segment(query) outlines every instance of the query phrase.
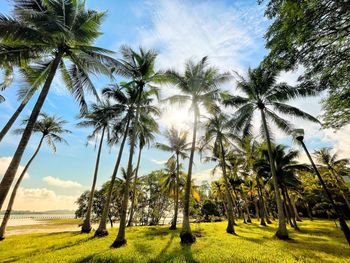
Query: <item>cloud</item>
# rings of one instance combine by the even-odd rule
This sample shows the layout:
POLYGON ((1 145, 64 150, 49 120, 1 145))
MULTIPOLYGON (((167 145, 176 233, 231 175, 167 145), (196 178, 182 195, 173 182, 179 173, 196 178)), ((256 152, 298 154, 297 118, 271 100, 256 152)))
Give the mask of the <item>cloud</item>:
POLYGON ((212 173, 212 169, 207 169, 200 171, 193 174, 193 179, 195 180, 196 184, 201 185, 205 181, 210 182, 208 183, 218 180, 222 176, 222 172, 221 169, 216 169, 214 174, 212 173))
POLYGON ((266 20, 263 19, 263 6, 254 5, 249 7, 241 5, 228 6, 217 1, 182 1, 178 0, 170 1, 155 0, 149 2, 149 10, 151 10, 151 28, 146 28, 142 27, 140 30, 140 41, 143 46, 157 48, 160 52, 157 61, 158 65, 162 68, 166 68, 173 67, 178 69, 182 69, 184 62, 192 57, 198 59, 205 56, 209 56, 211 63, 225 70, 231 69, 240 70, 248 57, 250 57, 261 47, 256 44, 256 38, 262 39, 262 34, 266 20))
POLYGON ((160 165, 162 165, 166 163, 167 161, 168 160, 163 160, 149 159, 154 163, 160 165))
POLYGON ((24 188, 20 187, 17 192, 16 201, 15 199, 14 208, 16 210, 33 210, 37 211, 54 210, 62 210, 64 209, 73 210, 77 208, 75 202, 79 196, 57 195, 54 191, 44 188, 24 188))
POLYGON ((79 183, 74 181, 68 180, 63 180, 56 177, 48 176, 47 176, 43 178, 43 181, 47 183, 48 185, 55 186, 63 188, 80 188, 83 186, 79 183))
MULTIPOLYGON (((12 159, 12 157, 0 157, 0 180, 5 173, 12 159)), ((24 169, 24 166, 20 165, 17 171, 16 175, 16 179, 20 176, 24 169)), ((28 179, 29 177, 29 175, 27 171, 24 176, 24 179, 28 179)))

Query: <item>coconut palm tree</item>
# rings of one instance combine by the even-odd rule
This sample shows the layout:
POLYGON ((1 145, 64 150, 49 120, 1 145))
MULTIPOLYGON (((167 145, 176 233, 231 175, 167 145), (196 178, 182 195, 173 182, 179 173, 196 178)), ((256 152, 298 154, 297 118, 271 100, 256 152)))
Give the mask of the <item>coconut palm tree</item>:
POLYGON ((172 153, 172 155, 168 160, 172 159, 176 160, 176 172, 175 181, 176 187, 175 185, 174 200, 174 217, 171 224, 170 229, 175 231, 177 222, 178 212, 179 195, 180 165, 180 158, 184 159, 188 158, 188 153, 190 145, 187 141, 188 132, 184 131, 178 130, 174 127, 172 127, 166 131, 165 136, 169 144, 159 143, 155 143, 155 147, 160 150, 172 153))
POLYGON ((181 243, 191 243, 195 242, 195 238, 191 231, 189 219, 189 210, 193 163, 196 146, 196 140, 198 125, 200 121, 200 112, 202 107, 209 111, 218 110, 215 101, 218 98, 219 90, 218 86, 230 79, 230 74, 226 73, 219 73, 218 69, 214 67, 209 67, 208 62, 208 58, 204 57, 198 62, 188 61, 185 65, 185 72, 182 74, 174 70, 168 70, 164 75, 164 81, 173 85, 180 90, 181 94, 168 97, 166 100, 172 103, 180 103, 178 104, 190 103, 190 109, 193 113, 193 123, 192 138, 187 177, 185 192, 183 218, 182 230, 180 235, 181 239, 181 243))
POLYGON ((255 110, 259 110, 261 117, 263 134, 268 148, 271 172, 275 191, 279 222, 278 229, 275 235, 280 239, 288 239, 288 232, 286 226, 285 217, 283 211, 283 206, 278 185, 278 179, 276 175, 276 168, 273 159, 270 133, 267 120, 272 121, 278 128, 287 133, 291 133, 292 129, 292 125, 286 120, 278 115, 278 113, 309 120, 315 122, 319 121, 309 114, 295 107, 289 105, 284 103, 291 99, 313 95, 316 95, 317 91, 310 85, 301 85, 293 87, 284 83, 277 83, 278 72, 274 69, 270 67, 263 67, 261 66, 255 69, 249 69, 247 79, 238 75, 237 88, 244 93, 247 97, 235 96, 227 96, 224 100, 224 105, 238 108, 231 119, 232 129, 236 131, 241 131, 245 135, 250 133, 252 128, 252 122, 255 110))
POLYGON ((92 46, 95 39, 100 35, 99 28, 105 14, 92 10, 86 10, 84 0, 14 0, 13 17, 6 15, 0 15, 0 61, 8 61, 15 63, 35 62, 36 66, 41 72, 43 83, 40 93, 32 111, 15 153, 0 185, 0 210, 3 204, 14 178, 26 147, 32 133, 33 128, 48 94, 53 80, 58 70, 59 70, 69 90, 80 103, 82 110, 86 110, 86 103, 84 97, 84 90, 91 91, 97 98, 97 93, 89 77, 89 73, 101 73, 110 74, 111 70, 108 66, 116 61, 107 55, 113 52, 104 49, 92 46), (64 63, 69 60, 69 67, 64 63))
POLYGON ((223 113, 216 113, 208 118, 207 122, 205 124, 205 134, 203 137, 203 148, 206 148, 206 146, 210 146, 210 149, 213 154, 213 156, 218 157, 219 162, 223 175, 224 182, 225 188, 225 193, 227 206, 227 210, 228 224, 226 230, 227 233, 234 234, 234 205, 231 192, 230 191, 230 185, 227 171, 226 156, 231 143, 230 137, 231 133, 229 129, 228 122, 228 116, 223 113))
MULTIPOLYGON (((138 179, 138 173, 140 165, 142 151, 145 146, 150 144, 155 139, 154 134, 159 132, 159 128, 158 124, 154 118, 148 112, 142 111, 140 114, 140 120, 135 128, 137 129, 137 134, 139 143, 138 144, 138 155, 133 184, 132 194, 132 198, 128 222, 127 226, 132 226, 134 212, 135 206, 137 181, 138 179)), ((157 117, 159 114, 157 111, 157 117)))
MULTIPOLYGON (((299 152, 294 150, 286 151, 287 147, 283 145, 277 145, 272 147, 272 152, 275 162, 276 166, 276 173, 278 180, 279 187, 282 191, 282 195, 284 200, 285 208, 287 216, 290 221, 290 225, 297 229, 298 227, 295 218, 295 214, 293 209, 291 200, 289 194, 288 189, 293 189, 295 190, 300 188, 301 184, 300 180, 298 179, 297 172, 310 170, 309 166, 304 164, 300 164, 295 160, 299 156, 299 152)), ((266 147, 261 150, 262 158, 256 161, 255 167, 259 176, 263 178, 267 178, 271 177, 271 173, 268 154, 266 147)))
MULTIPOLYGON (((65 139, 61 136, 71 131, 62 128, 67 122, 56 116, 51 116, 45 113, 41 113, 33 128, 33 133, 41 133, 41 138, 37 147, 34 153, 25 166, 17 181, 11 194, 10 198, 0 229, 0 240, 4 239, 5 232, 7 223, 10 217, 12 209, 18 189, 28 169, 33 161, 37 155, 41 147, 44 140, 46 140, 48 144, 55 153, 56 149, 55 143, 60 142, 67 143, 65 139)), ((18 133, 22 133, 25 129, 18 129, 14 132, 18 133)), ((25 120, 22 124, 26 124, 29 120, 25 120)))
POLYGON ((98 228, 95 233, 95 237, 100 237, 108 235, 107 227, 106 227, 108 216, 109 207, 111 202, 113 190, 113 186, 115 182, 122 156, 124 148, 124 146, 130 130, 130 124, 135 115, 136 103, 138 94, 136 89, 127 84, 121 86, 114 84, 103 90, 102 92, 105 97, 112 100, 114 103, 112 107, 120 115, 119 119, 113 126, 113 131, 110 142, 111 145, 116 144, 120 142, 120 145, 116 160, 112 174, 111 179, 111 183, 107 193, 106 201, 103 206, 103 210, 98 228))
POLYGON ((88 137, 88 141, 95 139, 97 139, 100 135, 100 139, 97 154, 92 184, 89 196, 86 215, 82 226, 81 233, 90 233, 91 229, 91 218, 92 204, 96 185, 98 173, 100 158, 105 135, 107 135, 107 140, 109 140, 111 121, 116 118, 118 113, 113 108, 108 100, 97 104, 92 104, 91 109, 86 113, 82 114, 81 118, 85 119, 77 124, 78 127, 92 127, 94 128, 92 132, 88 137))
MULTIPOLYGON (((130 119, 133 127, 136 127, 140 121, 140 112, 147 112, 150 114, 157 111, 155 107, 151 105, 152 100, 151 96, 157 96, 157 89, 150 85, 151 83, 156 81, 160 76, 154 69, 155 61, 157 54, 154 50, 145 50, 140 48, 138 52, 127 46, 122 46, 120 50, 122 58, 119 62, 115 64, 115 68, 118 73, 130 80, 127 84, 130 88, 134 89, 135 95, 135 105, 132 119, 130 119)), ((137 129, 132 129, 130 136, 130 146, 125 184, 125 190, 122 199, 122 207, 120 219, 120 225, 117 237, 111 246, 116 248, 126 244, 125 234, 126 222, 126 218, 129 196, 129 188, 133 170, 132 168, 132 164, 137 138, 137 129)))
POLYGON ((322 148, 314 152, 317 161, 321 167, 326 168, 329 172, 332 178, 336 183, 338 189, 346 204, 350 211, 350 202, 344 192, 347 188, 344 179, 342 178, 342 174, 347 174, 346 171, 346 166, 350 163, 349 159, 344 158, 342 159, 338 159, 338 157, 337 153, 332 154, 331 149, 329 148, 322 148))

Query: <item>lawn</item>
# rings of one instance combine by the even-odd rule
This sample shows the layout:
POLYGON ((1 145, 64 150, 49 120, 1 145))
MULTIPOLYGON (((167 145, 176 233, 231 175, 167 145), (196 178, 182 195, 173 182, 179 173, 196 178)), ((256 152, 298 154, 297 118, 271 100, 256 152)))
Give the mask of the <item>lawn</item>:
POLYGON ((16 261, 25 262, 350 262, 350 250, 339 228, 336 228, 333 221, 320 220, 310 221, 306 220, 300 223, 300 233, 290 229, 291 241, 279 241, 272 237, 277 226, 260 227, 255 219, 255 223, 248 225, 241 223, 236 227, 237 236, 225 234, 226 222, 192 224, 192 228, 197 237, 197 242, 191 246, 180 246, 179 231, 171 231, 166 227, 133 227, 127 229, 128 244, 122 248, 116 249, 109 248, 117 233, 116 229, 112 229, 109 236, 102 238, 93 238, 93 233, 88 235, 75 232, 70 232, 43 234, 31 234, 10 236, 0 243, 0 262, 12 262, 16 261))

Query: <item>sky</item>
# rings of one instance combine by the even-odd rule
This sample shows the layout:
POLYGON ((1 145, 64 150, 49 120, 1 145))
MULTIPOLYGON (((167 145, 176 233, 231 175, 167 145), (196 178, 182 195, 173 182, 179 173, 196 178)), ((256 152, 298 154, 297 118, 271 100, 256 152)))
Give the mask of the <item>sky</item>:
MULTIPOLYGON (((106 17, 101 28, 103 35, 97 39, 96 46, 102 47, 118 52, 120 46, 126 44, 134 48, 142 47, 155 49, 159 53, 156 63, 156 68, 162 70, 171 68, 182 72, 184 63, 189 59, 197 60, 208 55, 210 64, 217 67, 222 71, 236 71, 244 75, 248 68, 255 68, 269 51, 264 48, 264 34, 270 22, 264 16, 264 5, 258 5, 256 0, 171 0, 120 0, 116 1, 98 0, 86 0, 88 8, 106 12, 106 17)), ((69 122, 65 127, 73 132, 65 137, 70 145, 58 144, 56 154, 45 144, 28 171, 18 192, 14 207, 17 210, 33 210, 38 211, 64 209, 73 209, 77 206, 73 204, 79 195, 90 188, 96 156, 96 150, 93 143, 86 145, 86 138, 92 130, 88 128, 77 128, 79 109, 78 105, 66 90, 61 80, 56 77, 42 111, 59 116, 69 122)), ((291 119, 294 126, 305 128, 305 142, 311 151, 323 147, 333 147, 341 156, 350 157, 350 126, 345 127, 336 133, 331 130, 321 130, 319 125, 297 119, 291 119)), ((158 121, 162 132, 172 126, 188 130, 191 126, 191 113, 188 108, 161 104, 162 114, 158 121)), ((150 147, 143 152, 139 175, 145 175, 151 171, 162 168, 170 155, 150 147)), ((25 84, 16 75, 14 85, 1 94, 7 98, 0 106, 0 128, 4 125, 20 103, 16 100, 16 88, 25 84)), ((118 146, 111 148, 104 144, 98 178, 98 187, 110 178, 116 158, 118 146)), ((0 179, 5 172, 18 143, 20 136, 9 133, 0 144, 0 179)), ((317 97, 293 100, 289 103, 315 116, 322 114, 320 103, 325 94, 321 94, 317 97)), ((212 176, 210 172, 214 165, 213 163, 202 163, 198 155, 196 156, 193 177, 198 184, 204 181, 211 181, 217 179, 219 174, 212 176)), ((35 150, 39 139, 38 135, 33 135, 23 157, 18 174, 35 150)), ((280 73, 279 80, 293 85, 297 83, 297 78, 303 71, 301 66, 297 71, 280 73)), ((294 147, 291 137, 273 129, 276 142, 294 147)), ((112 82, 104 77, 93 77, 95 85, 99 91, 112 82)), ((22 119, 30 114, 33 103, 37 97, 34 97, 25 109, 23 114, 13 127, 18 128, 22 119)), ((0 4, 0 13, 10 14, 12 1, 2 0, 0 4)), ((173 87, 161 86, 161 98, 177 93, 173 87)), ((221 87, 237 95, 234 79, 221 87)), ((156 139, 161 142, 167 141, 159 134, 156 139)), ((122 160, 122 168, 126 165, 126 153, 122 160)), ((255 127, 259 127, 259 119, 254 119, 255 127)), ((306 158, 302 153, 299 160, 306 162, 306 158)))

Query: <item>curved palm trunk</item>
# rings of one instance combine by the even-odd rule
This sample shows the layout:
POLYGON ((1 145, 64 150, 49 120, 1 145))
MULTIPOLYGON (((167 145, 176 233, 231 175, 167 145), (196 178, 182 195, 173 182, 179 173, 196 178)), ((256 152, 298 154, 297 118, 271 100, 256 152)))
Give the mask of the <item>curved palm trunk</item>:
POLYGON ((40 141, 36 150, 26 165, 20 176, 17 181, 11 195, 5 214, 1 224, 0 231, 0 240, 3 240, 5 237, 5 232, 7 224, 11 214, 12 209, 18 189, 23 179, 25 174, 32 162, 34 160, 38 153, 42 145, 45 135, 43 135, 40 140, 40 141))
POLYGON ((233 210, 233 202, 232 197, 230 193, 229 184, 226 171, 226 164, 225 155, 223 147, 222 141, 220 141, 221 153, 221 163, 224 180, 225 187, 225 191, 227 203, 227 210, 228 224, 226 230, 227 233, 231 234, 235 234, 234 227, 235 221, 234 223, 233 210))
POLYGON ((32 94, 28 95, 30 96, 25 97, 17 109, 13 114, 11 117, 2 129, 0 133, 0 143, 2 140, 10 129, 16 120, 27 104, 32 96, 32 94))
POLYGON ((293 198, 291 198, 291 203, 296 219, 296 221, 302 222, 302 220, 300 216, 299 215, 295 202, 293 198))
POLYGON ((13 182, 18 169, 18 167, 22 158, 23 154, 31 136, 33 128, 37 119, 39 115, 46 98, 55 75, 60 62, 63 56, 63 52, 59 51, 55 56, 51 66, 50 71, 41 91, 36 103, 29 118, 15 153, 7 170, 0 184, 0 209, 2 208, 3 204, 13 182))
POLYGON ((84 233, 90 233, 91 229, 91 216, 92 206, 95 189, 97 178, 99 166, 101 152, 104 138, 105 130, 106 127, 103 127, 102 133, 99 145, 96 162, 95 167, 94 175, 93 177, 93 181, 90 193, 88 202, 88 206, 86 216, 82 226, 81 232, 84 233))
POLYGON ((190 226, 189 217, 190 194, 191 192, 191 184, 192 172, 194 155, 196 144, 196 137, 198 121, 199 115, 199 113, 195 108, 194 113, 193 135, 192 141, 191 150, 189 161, 188 173, 187 175, 185 191, 184 200, 183 220, 182 229, 180 235, 182 245, 183 244, 188 244, 194 243, 196 239, 194 235, 192 234, 190 226))
POLYGON ((300 230, 297 224, 296 220, 296 216, 293 209, 290 197, 288 191, 287 187, 285 187, 285 191, 288 203, 288 205, 290 213, 294 226, 294 227, 296 230, 300 230))
MULTIPOLYGON (((127 170, 126 178, 125 179, 125 186, 124 190, 121 210, 120 217, 120 221, 118 233, 117 237, 113 243, 112 243, 111 247, 117 248, 122 246, 126 244, 127 240, 125 238, 126 218, 129 196, 129 190, 130 180, 132 175, 133 169, 132 164, 137 134, 136 133, 136 125, 135 125, 134 125, 131 136, 129 156, 127 170)), ((139 100, 137 106, 136 111, 136 115, 134 121, 135 124, 139 121, 140 109, 140 101, 141 100, 139 100)), ((141 97, 142 91, 142 87, 139 91, 139 99, 142 98, 141 97)))
POLYGON ((135 206, 136 192, 137 181, 139 168, 140 164, 142 149, 143 147, 140 146, 139 150, 137 163, 134 180, 133 185, 133 192, 131 206, 130 211, 129 218, 127 226, 132 226, 133 222, 133 218, 135 206))
POLYGON ((112 175, 110 185, 108 190, 107 197, 106 201, 104 205, 102 214, 100 222, 98 228, 95 233, 94 237, 100 237, 108 235, 107 227, 106 227, 108 215, 111 199, 112 194, 115 181, 118 170, 123 152, 124 146, 128 135, 130 122, 130 119, 128 119, 125 129, 122 142, 121 143, 117 158, 112 175))
POLYGON ((273 180, 274 187, 278 213, 278 229, 276 233, 275 234, 276 237, 280 239, 289 239, 285 218, 283 211, 283 204, 281 199, 279 187, 277 178, 275 165, 274 160, 272 153, 272 149, 269 132, 267 126, 266 119, 264 111, 264 109, 260 109, 261 115, 262 120, 265 133, 266 140, 268 148, 269 161, 273 180))
POLYGON ((180 170, 179 155, 180 154, 176 153, 176 177, 174 197, 174 217, 172 223, 170 227, 170 230, 175 230, 176 228, 178 214, 179 188, 179 178, 180 170))

